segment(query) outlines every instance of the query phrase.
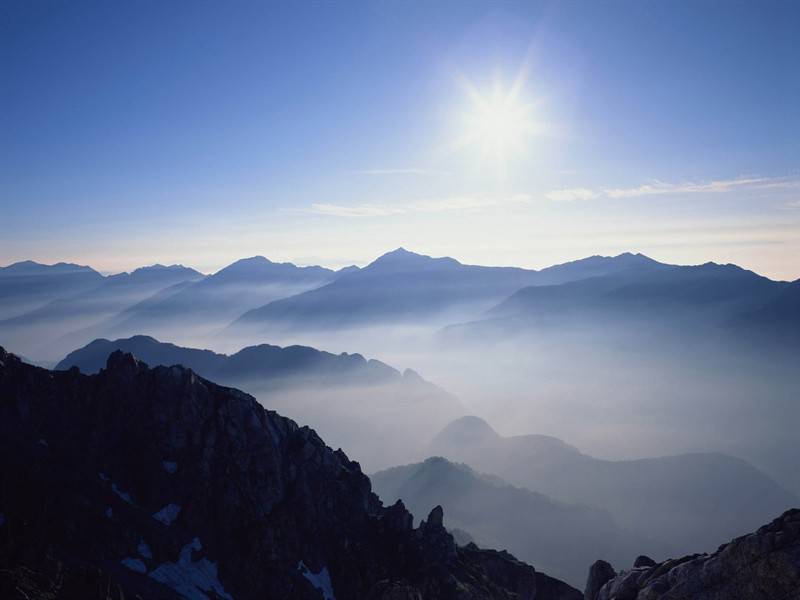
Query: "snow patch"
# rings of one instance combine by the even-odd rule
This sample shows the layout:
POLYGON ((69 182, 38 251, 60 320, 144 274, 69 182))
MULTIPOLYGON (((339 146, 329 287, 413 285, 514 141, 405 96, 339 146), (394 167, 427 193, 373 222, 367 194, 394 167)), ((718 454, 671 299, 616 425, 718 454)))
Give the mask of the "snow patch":
POLYGON ((126 492, 117 487, 116 483, 112 483, 112 491, 116 494, 122 499, 129 504, 133 504, 131 496, 126 492))
POLYGON ((172 475, 176 473, 178 466, 177 462, 171 461, 162 461, 162 465, 165 471, 170 475, 172 475))
POLYGON ((306 579, 310 582, 313 587, 321 592, 324 600, 336 600, 334 594, 330 577, 327 567, 323 566, 321 570, 317 573, 313 573, 301 560, 298 564, 297 568, 306 579))
POLYGON ((105 514, 106 518, 111 519, 113 515, 113 511, 111 507, 107 507, 105 511, 105 514))
POLYGON ((138 554, 144 558, 152 559, 153 555, 151 550, 148 544, 147 544, 143 538, 139 543, 137 548, 138 554))
POLYGON ((121 564, 131 570, 143 574, 147 572, 146 566, 141 560, 134 558, 128 558, 122 559, 121 564))
POLYGON ((177 518, 181 510, 181 506, 171 503, 152 515, 154 519, 168 526, 172 524, 177 518))
POLYGON ((226 592, 218 578, 217 564, 205 558, 192 561, 192 552, 202 550, 202 545, 196 536, 192 542, 182 547, 177 563, 163 563, 150 572, 148 576, 166 585, 188 600, 210 600, 205 592, 214 592, 217 596, 226 600, 233 600, 232 596, 226 592))
POLYGON ((0 513, 0 526, 4 525, 6 520, 5 517, 6 516, 2 513, 0 513))
POLYGON ((109 477, 104 473, 99 472, 98 475, 98 476, 102 481, 107 482, 109 481, 109 477))

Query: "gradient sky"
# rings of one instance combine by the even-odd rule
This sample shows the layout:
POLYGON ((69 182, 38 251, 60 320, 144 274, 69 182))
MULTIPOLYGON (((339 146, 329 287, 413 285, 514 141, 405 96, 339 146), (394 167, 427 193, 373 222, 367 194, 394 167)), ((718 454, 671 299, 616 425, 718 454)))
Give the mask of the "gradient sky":
POLYGON ((302 264, 360 265, 397 246, 474 263, 538 267, 590 255, 637 251, 673 263, 733 262, 775 278, 800 278, 800 2, 544 2, 402 1, 318 3, 286 2, 23 2, 0 4, 0 265, 24 259, 79 262, 109 273, 155 262, 180 262, 210 272, 240 257, 258 254, 302 264), (508 88, 520 80, 520 97, 536 125, 500 169, 479 144, 458 145, 465 134, 465 115, 475 111, 464 82, 483 95, 508 88))

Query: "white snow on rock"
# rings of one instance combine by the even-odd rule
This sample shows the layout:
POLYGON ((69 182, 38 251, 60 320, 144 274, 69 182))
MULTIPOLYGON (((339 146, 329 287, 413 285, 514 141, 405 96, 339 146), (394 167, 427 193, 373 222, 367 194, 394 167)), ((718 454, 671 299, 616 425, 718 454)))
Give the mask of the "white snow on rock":
POLYGON ((210 600, 206 592, 214 592, 217 596, 226 600, 233 600, 232 596, 226 592, 218 578, 217 564, 204 557, 198 560, 192 560, 192 552, 202 550, 202 545, 197 537, 192 542, 184 546, 181 551, 177 563, 163 563, 147 575, 150 577, 166 585, 188 600, 210 600))
POLYGON ((177 518, 182 508, 178 505, 171 503, 152 515, 154 519, 168 526, 172 524, 177 518))
POLYGON ((174 474, 177 470, 178 466, 177 462, 171 461, 162 461, 162 465, 165 471, 170 475, 174 474))
POLYGON ((324 600, 336 600, 333 590, 332 585, 327 567, 323 566, 319 573, 314 573, 300 560, 297 567, 301 573, 311 584, 315 588, 321 592, 324 600))
POLYGON ((104 473, 98 473, 98 476, 102 481, 107 482, 109 481, 109 477, 104 473))
POLYGON ((146 573, 147 571, 145 564, 139 559, 130 557, 122 560, 121 564, 129 569, 142 574, 146 573))
POLYGON ((105 514, 106 518, 111 519, 113 515, 113 511, 111 507, 107 507, 105 511, 105 514))
POLYGON ((147 544, 143 538, 139 543, 137 548, 138 554, 144 558, 152 559, 152 552, 148 544, 147 544))

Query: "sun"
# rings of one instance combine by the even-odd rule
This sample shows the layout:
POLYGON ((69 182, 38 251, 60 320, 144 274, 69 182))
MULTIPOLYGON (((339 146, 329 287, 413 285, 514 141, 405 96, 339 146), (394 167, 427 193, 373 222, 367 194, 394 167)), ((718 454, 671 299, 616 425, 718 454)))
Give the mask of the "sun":
POLYGON ((460 125, 461 136, 454 145, 458 148, 469 147, 478 150, 482 162, 492 164, 499 174, 505 176, 511 163, 525 153, 538 129, 534 111, 534 103, 526 100, 522 94, 522 86, 519 81, 509 88, 505 88, 497 82, 488 92, 482 92, 469 82, 463 79, 462 83, 467 95, 468 105, 461 115, 460 125))

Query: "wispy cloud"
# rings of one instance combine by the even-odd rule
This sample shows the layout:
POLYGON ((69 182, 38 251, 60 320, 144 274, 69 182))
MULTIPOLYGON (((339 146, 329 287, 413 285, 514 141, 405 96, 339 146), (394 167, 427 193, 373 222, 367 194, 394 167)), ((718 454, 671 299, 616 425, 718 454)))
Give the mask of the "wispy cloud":
POLYGON ((446 172, 419 168, 415 168, 393 168, 371 169, 356 170, 351 172, 354 174, 373 176, 415 175, 427 175, 442 174, 446 172))
POLYGON ((417 201, 400 203, 365 203, 354 205, 342 205, 326 203, 313 203, 309 211, 319 214, 331 216, 354 218, 365 217, 380 217, 416 213, 435 213, 451 211, 476 210, 492 207, 529 203, 532 197, 523 193, 511 196, 497 197, 479 197, 463 196, 423 199, 417 201))
MULTIPOLYGON (((542 195, 551 202, 572 202, 589 201, 603 198, 621 199, 670 194, 725 193, 741 189, 800 188, 800 179, 780 178, 738 178, 734 179, 699 182, 669 183, 658 181, 630 188, 596 188, 576 187, 550 190, 542 195)), ((526 194, 517 194, 505 196, 458 196, 422 199, 404 202, 344 204, 316 203, 304 211, 322 215, 349 218, 384 217, 417 213, 438 213, 450 211, 480 210, 490 208, 533 203, 538 195, 526 194)), ((785 208, 800 209, 800 201, 786 203, 785 208)))
POLYGON ((598 192, 587 188, 567 188, 565 189, 553 190, 545 194, 545 197, 549 200, 557 202, 566 202, 590 200, 596 198, 599 194, 598 192))
POLYGON ((717 193, 723 193, 746 187, 764 187, 769 186, 774 187, 777 181, 770 178, 735 178, 737 179, 718 180, 703 182, 668 183, 659 181, 631 188, 604 189, 605 194, 611 198, 624 198, 665 194, 685 194, 710 192, 717 193))
POLYGON ((785 177, 779 178, 757 177, 742 177, 733 179, 674 183, 657 181, 633 187, 596 189, 582 188, 569 188, 549 191, 545 196, 551 201, 571 201, 590 200, 603 197, 617 199, 669 194, 722 193, 743 189, 791 188, 800 187, 800 180, 785 177))

